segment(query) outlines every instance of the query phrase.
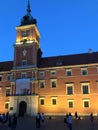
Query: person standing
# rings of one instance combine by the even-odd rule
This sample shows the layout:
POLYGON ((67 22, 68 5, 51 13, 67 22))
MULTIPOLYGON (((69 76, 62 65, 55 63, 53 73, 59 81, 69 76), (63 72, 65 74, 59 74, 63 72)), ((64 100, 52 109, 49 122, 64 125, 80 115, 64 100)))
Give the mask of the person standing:
POLYGON ((68 125, 69 130, 72 130, 72 116, 70 112, 67 119, 68 125))
POLYGON ((17 122, 17 118, 15 114, 13 116, 9 117, 9 126, 11 129, 12 130, 16 130, 17 122))
POLYGON ((39 112, 38 112, 36 116, 36 128, 40 128, 40 124, 41 116, 39 112))
POLYGON ((41 121, 44 122, 45 118, 45 116, 43 112, 41 115, 41 121))
POLYGON ((91 123, 93 123, 94 117, 93 118, 93 113, 90 114, 90 119, 91 123))

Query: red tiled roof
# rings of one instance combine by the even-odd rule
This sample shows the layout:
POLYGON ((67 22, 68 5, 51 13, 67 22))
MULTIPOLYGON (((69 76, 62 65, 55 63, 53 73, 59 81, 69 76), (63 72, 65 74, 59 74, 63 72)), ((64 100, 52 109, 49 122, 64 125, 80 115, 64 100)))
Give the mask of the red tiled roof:
POLYGON ((60 56, 50 57, 42 58, 39 65, 39 68, 50 67, 62 66, 77 65, 87 64, 98 63, 98 52, 91 52, 93 53, 88 53, 78 54, 68 55, 60 56))
POLYGON ((13 65, 13 61, 9 61, 5 62, 0 62, 0 72, 3 71, 10 71, 12 69, 13 65))

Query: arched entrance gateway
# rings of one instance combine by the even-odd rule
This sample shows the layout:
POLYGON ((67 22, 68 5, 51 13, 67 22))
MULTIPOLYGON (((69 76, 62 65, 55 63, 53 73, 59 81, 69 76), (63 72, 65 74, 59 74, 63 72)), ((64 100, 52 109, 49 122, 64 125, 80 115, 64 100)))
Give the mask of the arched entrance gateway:
POLYGON ((25 101, 21 101, 19 105, 19 116, 24 116, 24 115, 27 111, 27 103, 25 101))

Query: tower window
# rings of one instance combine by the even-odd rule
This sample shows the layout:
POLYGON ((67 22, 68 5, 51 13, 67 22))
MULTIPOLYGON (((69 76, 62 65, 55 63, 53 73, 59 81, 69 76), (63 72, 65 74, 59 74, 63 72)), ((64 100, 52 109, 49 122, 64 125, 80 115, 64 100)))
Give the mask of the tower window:
POLYGON ((26 78, 27 76, 26 72, 22 72, 21 74, 21 78, 26 78))
POLYGON ((26 60, 22 60, 22 66, 23 66, 27 65, 27 61, 26 60))

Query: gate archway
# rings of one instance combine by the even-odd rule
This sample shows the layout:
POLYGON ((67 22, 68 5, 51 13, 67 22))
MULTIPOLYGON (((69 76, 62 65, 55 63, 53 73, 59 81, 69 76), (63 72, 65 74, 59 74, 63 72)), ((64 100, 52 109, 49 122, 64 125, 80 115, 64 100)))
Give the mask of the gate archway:
POLYGON ((19 116, 24 116, 25 112, 26 114, 27 108, 27 103, 25 101, 21 101, 19 105, 19 116))

